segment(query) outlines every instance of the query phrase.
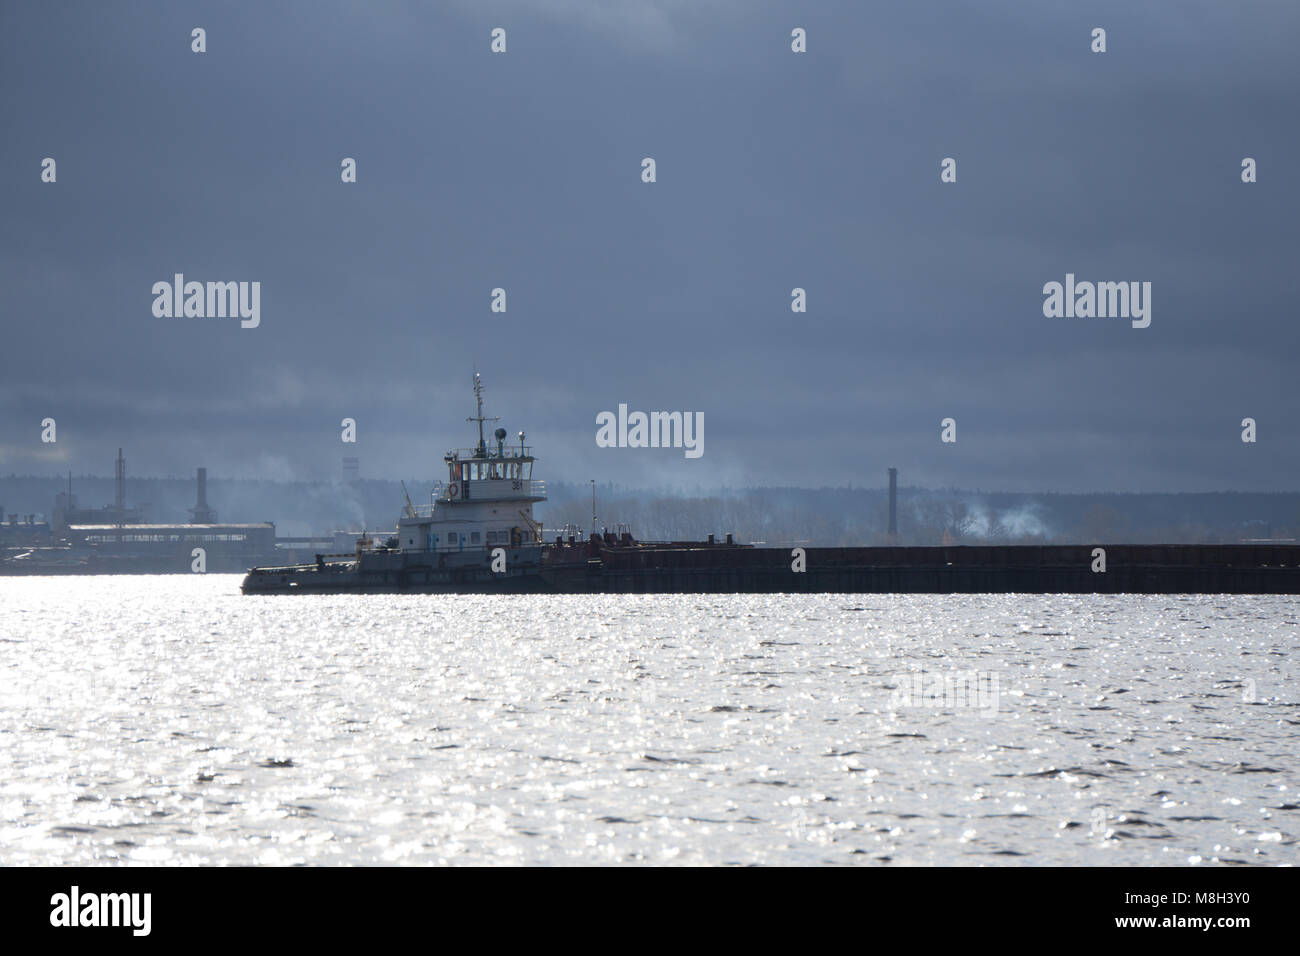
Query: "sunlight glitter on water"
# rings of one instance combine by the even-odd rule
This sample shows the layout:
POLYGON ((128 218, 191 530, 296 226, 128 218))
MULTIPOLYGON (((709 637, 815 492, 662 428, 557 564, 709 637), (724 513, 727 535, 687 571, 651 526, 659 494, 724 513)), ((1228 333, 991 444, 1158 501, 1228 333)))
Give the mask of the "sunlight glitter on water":
POLYGON ((1296 656, 1300 609, 1294 597, 933 595, 370 596, 242 598, 236 576, 0 578, 0 862, 185 864, 660 863, 1080 864, 1295 863, 1299 828, 1296 656))

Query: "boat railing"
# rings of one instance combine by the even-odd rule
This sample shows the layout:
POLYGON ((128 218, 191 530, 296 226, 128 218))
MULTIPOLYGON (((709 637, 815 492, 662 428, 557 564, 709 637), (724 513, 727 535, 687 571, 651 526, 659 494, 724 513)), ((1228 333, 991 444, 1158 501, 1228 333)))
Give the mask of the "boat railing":
POLYGON ((504 445, 499 453, 494 444, 489 443, 485 450, 483 455, 479 455, 477 448, 459 448, 448 450, 445 457, 449 459, 453 457, 461 461, 513 460, 532 459, 532 446, 504 445))
MULTIPOLYGON (((436 491, 438 501, 449 501, 450 485, 457 485, 457 494, 455 500, 500 500, 523 499, 546 499, 546 481, 537 479, 479 478, 468 480, 468 494, 461 493, 460 482, 445 484, 436 491)), ((415 507, 416 515, 426 517, 431 515, 430 506, 422 505, 415 507)))
MULTIPOLYGON (((458 494, 456 500, 483 501, 524 499, 543 500, 547 497, 546 481, 538 479, 471 479, 468 496, 458 494)), ((414 505, 402 509, 403 517, 432 518, 437 512, 439 502, 445 503, 451 500, 448 496, 449 488, 445 485, 434 492, 437 496, 435 503, 414 505)))

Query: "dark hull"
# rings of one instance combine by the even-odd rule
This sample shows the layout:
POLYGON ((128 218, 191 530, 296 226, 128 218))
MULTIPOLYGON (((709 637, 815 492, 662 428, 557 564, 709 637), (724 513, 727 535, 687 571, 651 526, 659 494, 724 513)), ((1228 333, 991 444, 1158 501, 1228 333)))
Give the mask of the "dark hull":
POLYGON ((795 559, 790 550, 709 544, 604 546, 594 543, 542 549, 540 561, 510 561, 508 573, 492 573, 485 559, 453 568, 437 568, 422 554, 363 555, 359 562, 254 570, 244 579, 245 594, 330 593, 570 593, 1133 593, 1150 594, 1203 593, 1300 594, 1300 546, 1106 546, 1106 571, 1095 571, 1091 546, 805 549, 805 571, 792 570, 795 559))

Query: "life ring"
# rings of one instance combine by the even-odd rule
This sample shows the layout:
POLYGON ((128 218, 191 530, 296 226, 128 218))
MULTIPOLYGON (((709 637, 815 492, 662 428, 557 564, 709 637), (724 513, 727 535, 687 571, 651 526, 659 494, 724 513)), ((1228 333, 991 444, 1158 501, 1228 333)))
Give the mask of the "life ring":
POLYGON ((457 498, 459 489, 457 483, 453 483, 448 486, 447 490, 448 498, 457 498))

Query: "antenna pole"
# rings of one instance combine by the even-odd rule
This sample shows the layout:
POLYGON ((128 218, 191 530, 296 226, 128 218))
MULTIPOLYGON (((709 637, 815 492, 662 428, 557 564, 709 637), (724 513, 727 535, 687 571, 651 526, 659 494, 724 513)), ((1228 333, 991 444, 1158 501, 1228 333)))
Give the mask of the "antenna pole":
POLYGON ((475 369, 474 376, 474 392, 476 397, 477 415, 466 420, 478 423, 479 440, 476 452, 478 457, 486 457, 486 448, 483 430, 483 421, 499 421, 500 417, 483 417, 482 412, 482 386, 479 374, 475 369))
POLYGON ((479 434, 479 451, 482 455, 484 448, 483 419, 482 412, 482 390, 481 379, 476 370, 475 374, 474 389, 476 398, 477 412, 477 418, 479 434))
POLYGON ((595 530, 597 518, 596 511, 596 493, 595 480, 591 478, 592 494, 592 516, 591 535, 596 534, 595 530))

